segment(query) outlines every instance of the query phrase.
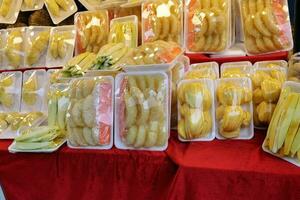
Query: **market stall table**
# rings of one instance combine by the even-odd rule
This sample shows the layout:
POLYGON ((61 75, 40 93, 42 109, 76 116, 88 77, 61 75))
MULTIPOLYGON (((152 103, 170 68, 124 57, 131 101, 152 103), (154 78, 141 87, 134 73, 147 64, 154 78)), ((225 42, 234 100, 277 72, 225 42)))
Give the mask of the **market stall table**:
POLYGON ((114 149, 106 151, 86 150, 78 150, 70 149, 65 146, 55 153, 49 154, 11 154, 6 150, 11 141, 0 141, 0 182, 8 200, 47 199, 171 199, 225 199, 255 199, 300 199, 300 168, 270 155, 262 151, 261 146, 265 134, 257 133, 253 140, 243 141, 219 141, 195 143, 179 143, 174 132, 172 132, 168 150, 164 152, 124 151, 114 149))

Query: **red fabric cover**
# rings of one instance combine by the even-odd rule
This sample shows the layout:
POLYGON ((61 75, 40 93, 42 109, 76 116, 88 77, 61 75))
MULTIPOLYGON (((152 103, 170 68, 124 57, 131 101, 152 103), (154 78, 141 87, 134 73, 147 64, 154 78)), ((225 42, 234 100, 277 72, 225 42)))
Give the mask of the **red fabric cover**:
POLYGON ((11 154, 6 151, 11 141, 0 141, 0 182, 8 200, 30 200, 41 199, 45 200, 78 199, 187 199, 262 199, 300 199, 300 168, 265 153, 260 149, 265 134, 257 134, 253 140, 245 141, 220 141, 192 143, 179 143, 173 131, 167 152, 123 151, 115 149, 104 151, 70 149, 65 146, 55 153, 49 154, 11 154))

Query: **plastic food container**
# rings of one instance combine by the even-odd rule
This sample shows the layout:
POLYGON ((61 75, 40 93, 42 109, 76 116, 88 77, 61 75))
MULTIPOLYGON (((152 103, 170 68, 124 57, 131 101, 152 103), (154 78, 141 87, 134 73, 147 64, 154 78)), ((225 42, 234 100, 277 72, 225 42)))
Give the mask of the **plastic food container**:
POLYGON ((250 78, 254 71, 254 69, 251 63, 247 61, 243 62, 235 62, 223 63, 221 66, 221 77, 224 78, 233 78, 248 77, 250 78))
POLYGON ((24 0, 21 7, 21 11, 31 11, 38 10, 42 9, 44 5, 44 1, 42 0, 24 0))
POLYGON ((178 136, 179 140, 184 142, 189 141, 212 141, 215 137, 216 132, 215 121, 214 93, 214 81, 210 79, 199 79, 197 80, 184 80, 179 83, 178 88, 178 136))
POLYGON ((276 68, 281 67, 286 68, 288 67, 288 63, 284 60, 271 60, 269 61, 263 61, 257 62, 254 64, 254 68, 276 68))
POLYGON ((216 86, 216 116, 218 131, 216 135, 217 139, 240 139, 244 140, 251 139, 254 135, 253 117, 252 92, 251 78, 225 78, 223 79, 218 79, 216 86))
POLYGON ((222 0, 204 1, 197 0, 193 1, 185 1, 185 47, 188 53, 215 53, 224 51, 230 47, 232 39, 231 37, 232 33, 231 14, 231 1, 226 0, 222 0))
POLYGON ((293 55, 289 61, 288 76, 288 80, 293 81, 300 82, 300 53, 297 53, 293 55))
POLYGON ((77 55, 84 52, 93 52, 97 54, 101 47, 107 43, 108 36, 109 32, 109 28, 108 13, 106 10, 99 10, 97 11, 90 11, 80 12, 75 14, 75 21, 76 37, 76 41, 75 54, 77 55))
POLYGON ((240 0, 240 7, 242 18, 242 22, 245 44, 247 54, 252 55, 263 54, 282 51, 290 51, 293 47, 293 42, 290 22, 288 5, 287 0, 273 1, 266 1, 265 5, 263 2, 264 1, 240 0))
POLYGON ((51 27, 35 26, 31 26, 26 29, 26 35, 25 50, 26 48, 25 55, 25 67, 44 67, 46 64, 47 51, 49 43, 50 35, 50 31, 51 27))
POLYGON ((70 84, 69 96, 70 100, 70 105, 67 112, 67 143, 70 148, 87 149, 110 149, 113 145, 113 129, 114 89, 114 81, 112 77, 108 76, 101 77, 84 77, 72 80, 70 84))
POLYGON ((20 110, 21 95, 22 79, 22 72, 4 72, 0 74, 0 111, 3 112, 19 112, 20 110))
POLYGON ((266 128, 269 124, 271 120, 273 113, 278 102, 282 87, 287 78, 286 68, 281 67, 273 68, 257 68, 251 78, 252 79, 253 93, 253 107, 254 111, 253 112, 254 124, 256 128, 266 128))
POLYGON ((0 4, 0 23, 9 24, 14 24, 17 20, 22 3, 22 0, 2 0, 0 4))
POLYGON ((264 151, 280 158, 300 167, 300 132, 298 128, 300 120, 300 103, 299 99, 300 95, 300 84, 295 82, 288 81, 284 83, 283 89, 280 96, 279 103, 275 110, 270 124, 268 130, 267 135, 262 146, 264 151))
POLYGON ((47 49, 46 66, 49 67, 53 67, 64 66, 73 56, 74 49, 75 43, 75 29, 73 25, 69 26, 65 26, 55 27, 51 28, 51 32, 50 37, 48 51, 47 49))
POLYGON ((219 78, 219 68, 218 63, 214 62, 209 62, 205 63, 201 63, 193 64, 189 67, 192 69, 185 74, 185 79, 195 79, 206 78, 215 80, 219 78))
POLYGON ((54 24, 58 24, 70 16, 77 12, 78 9, 74 0, 44 0, 45 2, 46 7, 54 24))
POLYGON ((148 42, 152 42, 158 40, 171 41, 175 42, 180 45, 183 45, 183 6, 181 0, 176 0, 170 1, 166 0, 158 1, 153 0, 149 0, 142 4, 142 39, 143 43, 148 42))
POLYGON ((97 10, 98 6, 99 8, 100 3, 104 1, 105 0, 79 0, 80 3, 88 10, 92 11, 97 10))
POLYGON ((168 145, 169 127, 169 86, 167 74, 163 72, 132 72, 128 73, 122 73, 117 75, 116 80, 116 84, 115 103, 116 107, 115 112, 115 144, 118 149, 132 149, 156 151, 162 151, 166 149, 168 145))
POLYGON ((23 80, 22 93, 21 108, 21 112, 33 112, 37 111, 41 112, 45 114, 47 113, 47 95, 49 87, 49 78, 47 72, 44 70, 28 70, 23 73, 23 80))
POLYGON ((132 15, 130 16, 118 18, 113 19, 110 24, 110 31, 108 39, 109 44, 110 43, 123 43, 128 47, 134 48, 137 47, 138 43, 138 20, 137 16, 132 15))

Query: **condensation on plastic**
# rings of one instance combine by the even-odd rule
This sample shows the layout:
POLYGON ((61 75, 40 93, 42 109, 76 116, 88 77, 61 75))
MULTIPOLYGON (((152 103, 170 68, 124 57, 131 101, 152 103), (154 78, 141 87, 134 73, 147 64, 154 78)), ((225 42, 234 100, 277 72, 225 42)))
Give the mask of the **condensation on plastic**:
POLYGON ((110 23, 110 31, 108 39, 109 44, 110 43, 123 43, 128 47, 134 48, 137 47, 138 43, 138 20, 137 16, 132 15, 130 16, 118 18, 113 19, 110 23))
POLYGON ((44 0, 45 2, 46 7, 54 24, 58 24, 70 16, 77 12, 78 9, 76 4, 74 0, 64 0, 68 5, 66 10, 62 9, 62 7, 58 6, 58 4, 54 1, 56 0, 44 0), (51 2, 57 5, 56 6, 50 5, 48 4, 51 2), (56 10, 54 11, 53 7, 55 7, 59 10, 54 9, 56 10), (59 12, 57 14, 53 12, 59 12))
POLYGON ((87 52, 93 52, 97 54, 101 47, 107 43, 108 36, 109 32, 109 28, 108 13, 106 10, 99 10, 97 11, 90 11, 80 12, 75 14, 75 20, 76 38, 75 55, 82 54, 80 53, 87 52))
MULTIPOLYGON (((282 154, 279 149, 277 153, 272 152, 272 150, 268 148, 269 135, 267 135, 262 145, 263 150, 268 153, 286 161, 300 167, 300 161, 298 158, 297 160, 297 155, 294 155, 296 157, 286 156, 282 155, 282 154)), ((292 81, 288 81, 286 82, 285 82, 282 88, 282 92, 285 89, 289 89, 292 91, 290 92, 297 93, 299 96, 300 90, 300 83, 292 81)), ((299 130, 295 133, 293 141, 294 142, 296 138, 299 133, 299 130)), ((284 148, 285 142, 282 147, 280 148, 284 148)), ((286 135, 285 139, 289 135, 286 135)), ((278 109, 275 109, 275 113, 276 111, 278 109)), ((284 110, 285 112, 287 111, 285 110, 284 110)), ((275 140, 274 142, 276 142, 275 140)), ((297 152, 295 153, 297 154, 297 152)), ((272 122, 271 123, 272 125, 272 122)), ((299 139, 299 136, 298 137, 299 139)), ((298 151, 299 153, 299 150, 298 151)))
POLYGON ((28 70, 23 73, 23 80, 22 93, 21 108, 21 112, 33 112, 37 111, 45 113, 47 113, 47 95, 49 87, 49 78, 47 72, 44 70, 28 70), (26 89, 29 87, 31 89, 26 89))
POLYGON ((216 107, 216 118, 218 130, 215 136, 219 139, 226 139, 224 136, 225 134, 227 138, 234 139, 247 140, 252 138, 254 135, 253 115, 252 94, 252 86, 250 78, 225 78, 216 80, 216 87, 215 91, 216 95, 215 103, 216 107), (222 135, 222 123, 224 123, 225 129, 222 135), (226 113, 228 118, 223 117, 226 113))
POLYGON ((11 28, 13 29, 8 29, 6 30, 4 35, 3 40, 5 43, 3 51, 4 51, 3 56, 4 56, 2 64, 2 68, 3 70, 10 69, 17 69, 24 66, 24 56, 25 48, 26 32, 26 28, 11 28))
POLYGON ((21 7, 21 11, 25 12, 26 11, 30 11, 39 10, 43 8, 44 4, 44 0, 23 0, 22 6, 21 7), (29 4, 26 4, 26 2, 29 2, 29 4))
POLYGON ((186 1, 185 4, 185 36, 185 47, 188 53, 215 53, 224 51, 230 47, 232 39, 231 9, 231 5, 230 1, 226 0, 220 0, 204 1, 196 0, 194 1, 186 1))
POLYGON ((23 67, 45 67, 46 65, 47 50, 49 45, 50 31, 51 27, 43 26, 31 26, 26 28, 25 50, 25 66, 23 67))
POLYGON ((115 109, 115 144, 118 149, 135 149, 139 150, 162 151, 166 149, 168 145, 169 127, 169 86, 167 74, 163 72, 133 72, 129 73, 124 73, 118 74, 116 78, 115 109))
POLYGON ((271 68, 275 67, 273 68, 281 67, 286 68, 288 67, 288 63, 284 60, 272 60, 268 61, 263 61, 257 62, 254 64, 254 68, 262 68, 260 67, 267 68, 271 68))
POLYGON ((214 90, 215 92, 213 79, 199 79, 197 80, 184 80, 179 83, 178 88, 178 136, 179 140, 184 142, 191 141, 210 141, 214 140, 216 133, 215 117, 214 90))
POLYGON ((51 28, 51 32, 50 37, 49 46, 47 51, 46 64, 47 67, 56 67, 63 66, 73 57, 75 42, 75 28, 72 24, 71 26, 65 26, 55 27, 51 28))
POLYGON ((290 51, 293 47, 293 40, 290 22, 289 12, 287 0, 274 0, 266 1, 265 5, 263 1, 244 0, 240 0, 240 10, 242 18, 242 22, 245 44, 246 51, 248 55, 253 55, 270 53, 282 51, 290 51))
POLYGON ((158 40, 171 41, 175 42, 183 47, 183 6, 181 0, 160 0, 162 1, 149 0, 142 4, 142 39, 143 43, 148 42, 152 42, 158 40))
POLYGON ((22 76, 22 72, 4 72, 0 74, 0 89, 2 94, 0 96, 0 112, 19 112, 20 110, 21 96, 22 76))
POLYGON ((250 77, 253 73, 254 69, 252 65, 249 61, 244 61, 246 62, 233 62, 223 63, 221 66, 221 77, 224 78, 233 78, 250 77))
POLYGON ((22 0, 2 0, 0 4, 0 23, 9 24, 14 24, 17 20, 20 10, 22 4, 22 0))
POLYGON ((300 52, 295 54, 290 58, 289 62, 288 75, 288 80, 293 81, 300 82, 300 52))
POLYGON ((205 62, 207 63, 202 63, 192 64, 190 67, 190 71, 188 71, 185 75, 185 79, 195 79, 206 78, 215 80, 219 78, 219 67, 218 63, 214 62, 205 62))
POLYGON ((254 124, 256 128, 266 128, 271 120, 272 115, 279 99, 280 93, 283 85, 287 78, 286 68, 281 67, 263 68, 256 68, 254 73, 251 77, 252 81, 253 93, 253 107, 254 111, 253 112, 254 124))
POLYGON ((114 79, 110 76, 102 76, 98 77, 84 77, 75 79, 71 81, 69 90, 70 104, 67 113, 67 143, 69 147, 81 149, 110 149, 113 145, 113 122, 114 100, 114 79))

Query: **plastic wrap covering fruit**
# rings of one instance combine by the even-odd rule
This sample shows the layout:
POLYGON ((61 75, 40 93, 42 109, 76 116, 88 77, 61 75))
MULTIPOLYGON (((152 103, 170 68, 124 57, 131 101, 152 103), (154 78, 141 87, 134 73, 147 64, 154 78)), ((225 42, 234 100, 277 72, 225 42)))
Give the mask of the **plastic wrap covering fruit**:
POLYGON ((14 24, 17 20, 22 3, 22 0, 2 0, 0 3, 0 23, 9 24, 14 24))
POLYGON ((247 139, 251 139, 253 136, 253 125, 252 114, 253 110, 252 105, 252 93, 251 80, 248 78, 227 78, 218 80, 216 92, 217 100, 216 117, 218 122, 218 126, 219 132, 217 136, 219 138, 228 138, 247 139))
POLYGON ((235 62, 223 63, 221 66, 221 77, 224 78, 237 78, 248 77, 250 78, 253 73, 254 68, 250 62, 246 61, 247 62, 235 62))
POLYGON ((178 134, 180 140, 187 141, 195 140, 202 141, 206 141, 215 139, 214 104, 214 93, 213 80, 207 79, 200 79, 198 80, 185 80, 180 82, 178 88, 178 134))
POLYGON ((44 27, 32 26, 27 28, 26 33, 26 38, 27 36, 26 43, 25 64, 26 67, 35 67, 39 66, 40 67, 44 67, 46 63, 46 56, 49 43, 50 33, 50 27, 44 27))
POLYGON ((209 63, 204 63, 192 64, 189 71, 186 73, 184 79, 190 80, 197 79, 206 78, 215 80, 219 78, 219 67, 217 63, 215 62, 207 62, 209 63))
POLYGON ((29 70, 24 73, 23 78, 22 94, 21 109, 22 112, 25 112, 40 111, 45 113, 47 109, 47 95, 49 84, 49 79, 46 71, 44 70, 29 70))
POLYGON ((198 52, 209 53, 220 52, 226 50, 231 43, 231 21, 230 14, 231 6, 230 1, 226 0, 212 0, 210 1, 192 0, 190 1, 186 1, 186 8, 185 19, 186 23, 185 32, 185 38, 186 48, 188 52, 198 52))
POLYGON ((286 0, 240 0, 240 8, 242 16, 243 30, 245 38, 245 47, 248 54, 262 54, 280 51, 287 51, 293 48, 293 42, 289 16, 288 9, 288 5, 286 0))
POLYGON ((0 108, 1 112, 18 112, 20 109, 21 94, 22 78, 22 73, 20 72, 4 72, 0 74, 0 108))
POLYGON ((258 68, 252 76, 253 94, 254 116, 254 125, 257 127, 266 127, 270 123, 271 119, 273 113, 279 98, 283 83, 286 81, 286 69, 280 67, 276 68, 258 68))
POLYGON ((300 53, 297 53, 295 54, 291 57, 289 61, 288 76, 288 80, 293 81, 300 82, 300 53))
POLYGON ((287 61, 283 60, 272 60, 268 61, 263 61, 257 62, 254 64, 254 68, 276 68, 280 67, 287 68, 288 66, 288 65, 287 61))
POLYGON ((182 23, 183 19, 183 6, 181 0, 150 0, 143 3, 142 8, 142 34, 143 42, 152 42, 157 40, 172 41, 178 44, 182 45, 183 35, 183 27, 182 23))
POLYGON ((263 149, 268 152, 279 157, 284 159, 300 167, 300 133, 299 129, 300 121, 300 87, 299 83, 291 82, 285 82, 284 86, 279 99, 277 107, 276 107, 269 126, 267 134, 263 144, 263 149))
POLYGON ((67 112, 67 137, 68 145, 73 148, 84 148, 107 149, 112 147, 113 138, 112 134, 113 128, 113 78, 108 76, 104 77, 85 77, 73 80, 70 84, 69 96, 70 100, 70 105, 67 112))
POLYGON ((38 10, 42 9, 44 4, 44 0, 24 0, 22 4, 21 11, 31 11, 38 10))
POLYGON ((103 10, 101 11, 92 11, 80 12, 75 15, 76 38, 76 49, 75 51, 76 55, 85 52, 92 52, 96 54, 98 53, 101 47, 107 43, 109 31, 109 26, 108 15, 107 11, 103 10))
POLYGON ((105 0, 79 0, 79 1, 87 10, 91 10, 91 11, 98 7, 100 3, 104 1, 105 0))
POLYGON ((20 131, 20 135, 17 137, 15 139, 11 146, 9 147, 9 151, 12 152, 37 152, 41 151, 41 152, 49 150, 55 150, 61 145, 65 142, 65 135, 60 131, 58 127, 52 126, 39 126, 41 127, 36 127, 27 129, 20 131))
POLYGON ((134 48, 137 47, 138 37, 138 20, 136 16, 127 16, 129 17, 116 18, 111 21, 109 37, 108 38, 108 42, 111 43, 123 43, 128 47, 134 48))
POLYGON ((68 88, 69 84, 54 84, 50 86, 50 89, 48 95, 48 125, 51 126, 57 126, 61 131, 65 133, 66 131, 66 115, 69 104, 69 95, 68 88))
POLYGON ((69 60, 73 57, 73 53, 75 44, 75 29, 73 25, 69 26, 67 26, 55 27, 51 28, 51 34, 49 42, 49 47, 47 53, 46 62, 46 66, 49 67, 53 67, 64 66, 67 62, 69 60))
POLYGON ((54 24, 57 24, 61 22, 67 18, 72 15, 77 11, 77 7, 75 1, 73 0, 44 0, 48 11, 54 24))
POLYGON ((116 100, 116 110, 115 114, 116 118, 115 124, 116 128, 115 137, 115 143, 118 148, 125 149, 140 149, 161 151, 166 149, 168 144, 169 118, 169 105, 168 107, 169 99, 168 79, 166 74, 161 72, 136 73, 122 73, 117 75, 116 80, 117 87, 116 100))

